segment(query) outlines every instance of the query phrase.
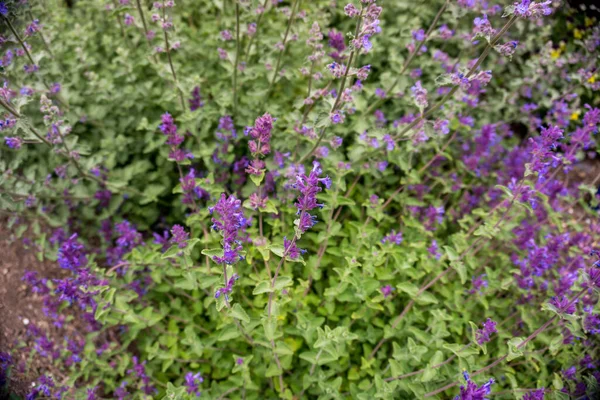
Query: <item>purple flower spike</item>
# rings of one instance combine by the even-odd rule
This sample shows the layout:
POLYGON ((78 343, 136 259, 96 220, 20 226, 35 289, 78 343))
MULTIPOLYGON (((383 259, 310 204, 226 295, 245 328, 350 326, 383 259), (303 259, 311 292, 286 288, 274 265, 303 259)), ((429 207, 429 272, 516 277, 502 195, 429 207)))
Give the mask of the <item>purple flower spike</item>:
POLYGON ((172 237, 170 241, 170 243, 174 245, 176 244, 181 249, 185 248, 187 245, 187 241, 189 238, 189 233, 185 231, 185 230, 182 226, 178 225, 174 225, 171 230, 172 237))
POLYGON ((241 202, 233 195, 228 197, 223 193, 215 206, 208 209, 211 214, 215 214, 218 216, 211 219, 213 223, 212 228, 218 232, 222 232, 224 253, 223 257, 215 256, 212 259, 219 264, 232 264, 244 258, 240 255, 242 248, 240 238, 240 233, 246 229, 251 223, 246 219, 242 211, 241 202))
POLYGON ((477 344, 482 345, 490 341, 491 339, 491 335, 497 332, 496 326, 496 322, 489 318, 484 322, 482 324, 482 329, 477 330, 476 335, 477 344))
POLYGON ((474 382, 470 380, 469 374, 465 371, 463 374, 467 385, 460 387, 460 394, 455 397, 454 400, 485 400, 490 399, 486 396, 491 393, 491 385, 495 382, 492 378, 486 383, 480 387, 474 382))

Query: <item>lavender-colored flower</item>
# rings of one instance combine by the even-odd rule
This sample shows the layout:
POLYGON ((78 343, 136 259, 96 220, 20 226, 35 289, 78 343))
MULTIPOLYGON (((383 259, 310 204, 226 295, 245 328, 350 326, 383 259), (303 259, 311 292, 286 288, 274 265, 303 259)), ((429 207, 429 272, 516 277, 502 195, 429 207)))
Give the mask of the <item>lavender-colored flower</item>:
POLYGON ((17 137, 5 137, 5 142, 8 147, 12 149, 19 149, 22 147, 23 141, 21 138, 17 137))
POLYGON ((429 254, 430 254, 435 257, 436 261, 440 259, 442 254, 439 251, 437 240, 433 239, 430 246, 428 249, 429 254))
POLYGON ((567 314, 572 314, 576 311, 576 307, 574 303, 572 303, 569 299, 564 296, 555 296, 557 297, 553 297, 550 301, 550 304, 557 308, 560 312, 563 312, 567 314))
POLYGON ((476 330, 476 340, 479 345, 483 345, 483 344, 488 342, 492 339, 490 338, 493 333, 497 333, 496 322, 489 318, 484 322, 482 324, 482 329, 476 330))
POLYGON ((549 0, 543 1, 539 3, 537 2, 533 2, 530 0, 521 0, 521 2, 514 3, 515 11, 514 9, 515 14, 524 18, 537 19, 551 14, 552 10, 551 6, 553 1, 549 0))
POLYGON ((130 26, 134 24, 134 17, 127 13, 124 16, 124 21, 125 25, 130 26))
POLYGON ((127 391, 126 387, 127 385, 127 381, 123 381, 120 386, 115 389, 114 394, 117 398, 117 400, 125 400, 131 394, 127 391))
POLYGON ((344 140, 340 137, 336 136, 331 140, 330 144, 333 149, 337 149, 338 148, 342 145, 343 141, 344 140))
POLYGON ((189 233, 185 231, 185 230, 182 226, 178 225, 174 225, 171 230, 171 233, 172 237, 170 241, 171 244, 176 245, 181 249, 185 248, 187 245, 187 241, 189 237, 189 233))
POLYGON ((391 295, 394 289, 391 285, 385 285, 380 288, 381 293, 383 294, 384 298, 386 298, 391 295))
POLYGON ((412 94, 416 104, 419 108, 423 110, 424 109, 428 106, 427 95, 428 94, 427 90, 422 87, 421 82, 422 81, 417 81, 413 87, 411 87, 412 94))
POLYGON ((248 133, 254 140, 249 141, 249 148, 255 157, 265 156, 270 153, 271 148, 270 147, 271 133, 275 119, 270 114, 266 113, 263 116, 256 118, 254 126, 248 133))
POLYGON ((173 117, 168 113, 164 113, 161 118, 162 123, 159 126, 159 128, 163 134, 167 136, 167 140, 166 144, 173 146, 179 146, 183 142, 185 138, 177 133, 178 128, 174 121, 173 117))
POLYGON ((200 88, 201 87, 197 86, 192 90, 192 97, 187 101, 189 101, 190 109, 191 111, 195 111, 200 108, 204 107, 204 102, 202 101, 202 97, 200 93, 200 88))
POLYGON ((221 31, 220 34, 221 38, 225 41, 229 41, 233 39, 233 37, 230 31, 228 30, 223 30, 225 31, 221 31))
POLYGON ((488 281, 483 278, 487 275, 483 274, 476 277, 473 277, 471 283, 472 287, 469 291, 470 294, 479 293, 481 293, 482 289, 488 287, 488 281))
POLYGON ((359 15, 360 14, 360 10, 358 10, 351 2, 344 7, 344 11, 347 16, 351 18, 353 18, 359 15))
POLYGON ((412 31, 412 35, 413 39, 417 41, 421 41, 425 39, 425 31, 422 29, 418 29, 420 30, 412 31))
POLYGON ((339 124, 343 123, 345 118, 343 113, 341 111, 337 110, 330 115, 330 119, 333 124, 339 124))
POLYGON ((188 394, 193 394, 200 397, 201 391, 200 393, 199 385, 203 382, 203 378, 199 372, 195 374, 189 371, 185 376, 185 380, 184 385, 188 394))
POLYGON ((495 29, 492 28, 491 24, 488 19, 486 14, 483 14, 483 17, 476 17, 474 20, 473 35, 475 36, 479 34, 485 37, 491 36, 495 34, 495 29))
POLYGON ((241 203, 234 195, 227 196, 223 193, 214 207, 209 207, 209 212, 214 215, 212 219, 213 224, 212 227, 216 232, 222 232, 224 253, 223 257, 215 256, 212 259, 219 264, 232 264, 244 258, 240 254, 242 248, 240 238, 240 233, 249 225, 249 221, 245 217, 242 210, 241 203))
POLYGON ((0 15, 7 16, 9 12, 9 11, 4 1, 1 1, 0 4, 0 15))
POLYGON ((319 178, 322 172, 322 170, 319 163, 315 161, 312 169, 308 176, 303 173, 296 175, 296 183, 292 186, 301 192, 295 204, 297 208, 297 215, 300 215, 298 229, 302 234, 316 223, 316 217, 310 215, 309 211, 317 207, 322 207, 322 205, 318 204, 316 198, 317 193, 322 190, 319 184, 324 185, 328 190, 331 185, 331 180, 329 177, 319 178))
POLYGON ((289 258, 294 260, 298 258, 299 257, 301 253, 305 253, 306 251, 302 249, 298 249, 297 244, 296 246, 296 241, 291 241, 284 237, 284 252, 289 258))
POLYGON ((491 385, 495 382, 492 378, 486 383, 480 387, 474 382, 470 380, 469 374, 464 371, 463 375, 467 385, 460 387, 460 394, 456 396, 454 400, 485 400, 490 399, 486 396, 491 393, 491 385))
POLYGON ((576 378, 577 368, 574 366, 572 366, 567 369, 562 371, 563 377, 568 380, 575 380, 576 378))
POLYGON ((342 33, 334 30, 331 30, 328 35, 329 40, 328 42, 329 46, 333 48, 339 52, 343 52, 346 48, 344 37, 342 33))
POLYGON ((558 144, 558 142, 563 136, 563 131, 557 126, 552 126, 541 129, 541 135, 535 138, 529 138, 529 151, 531 156, 530 169, 534 172, 538 172, 539 176, 538 180, 542 182, 545 178, 545 175, 553 164, 558 160, 553 150, 555 150, 558 144))
POLYGON ((385 244, 388 243, 398 245, 402 244, 403 238, 402 232, 397 232, 397 234, 395 230, 393 230, 387 234, 380 242, 385 244))
POLYGON ((503 56, 511 58, 514 53, 515 52, 519 42, 517 41, 510 41, 495 47, 498 52, 503 56))
POLYGON ((221 295, 225 295, 227 299, 228 298, 228 294, 232 292, 233 287, 235 283, 239 278, 238 274, 234 273, 230 279, 227 282, 225 287, 217 289, 215 293, 215 298, 219 298, 221 295))
POLYGON ((87 258, 84 252, 84 247, 77 239, 78 235, 75 233, 62 243, 58 252, 57 261, 62 268, 76 272, 87 264, 87 258))
POLYGON ((544 388, 540 388, 542 389, 537 389, 529 392, 524 395, 522 399, 523 400, 544 400, 544 395, 545 391, 544 388))

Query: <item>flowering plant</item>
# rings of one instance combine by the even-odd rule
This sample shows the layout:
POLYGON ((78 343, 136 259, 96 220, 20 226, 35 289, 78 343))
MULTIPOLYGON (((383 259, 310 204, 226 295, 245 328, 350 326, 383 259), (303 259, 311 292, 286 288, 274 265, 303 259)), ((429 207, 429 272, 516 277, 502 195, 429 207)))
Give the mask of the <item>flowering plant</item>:
POLYGON ((213 399, 322 399, 425 398, 478 400, 505 395, 524 400, 593 398, 599 394, 600 356, 598 173, 584 173, 595 161, 600 114, 596 66, 600 37, 599 24, 551 0, 520 0, 507 7, 484 0, 440 0, 418 3, 355 0, 343 5, 331 0, 273 0, 193 1, 185 5, 169 0, 79 0, 71 8, 28 1, 0 1, 1 88, 0 214, 38 257, 55 262, 56 275, 46 276, 31 270, 23 277, 33 296, 40 296, 51 330, 32 324, 13 353, 26 353, 44 365, 33 378, 17 365, 14 355, 0 348, 0 395, 10 374, 20 373, 35 381, 26 398, 213 399))

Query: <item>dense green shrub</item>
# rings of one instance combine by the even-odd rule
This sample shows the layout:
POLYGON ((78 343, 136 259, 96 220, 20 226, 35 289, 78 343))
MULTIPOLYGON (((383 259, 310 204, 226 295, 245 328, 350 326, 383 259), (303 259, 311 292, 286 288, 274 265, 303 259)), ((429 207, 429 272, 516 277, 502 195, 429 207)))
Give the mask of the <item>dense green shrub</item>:
MULTIPOLYGON (((581 180, 576 173, 594 160, 599 117, 596 67, 600 34, 596 21, 551 2, 520 1, 508 7, 483 0, 409 1, 356 0, 348 5, 329 0, 221 0, 203 1, 80 0, 75 2, 0 2, 3 87, 0 91, 4 144, 1 150, 0 209, 13 228, 40 257, 56 260, 62 275, 58 280, 29 273, 23 278, 44 301, 44 311, 64 334, 59 340, 32 324, 19 350, 48 361, 48 372, 37 379, 30 398, 188 398, 241 399, 442 398, 594 399, 600 377, 598 291, 600 283, 596 186, 600 176, 581 180)), ((17 370, 7 353, 2 353, 0 378, 17 370)))

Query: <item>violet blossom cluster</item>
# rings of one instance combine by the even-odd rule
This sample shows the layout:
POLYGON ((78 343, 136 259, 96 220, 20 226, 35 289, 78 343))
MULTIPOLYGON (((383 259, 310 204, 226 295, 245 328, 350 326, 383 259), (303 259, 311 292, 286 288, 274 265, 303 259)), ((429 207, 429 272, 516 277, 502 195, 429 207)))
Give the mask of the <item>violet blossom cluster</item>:
POLYGON ((491 393, 491 386, 494 382, 494 379, 490 379, 488 382, 481 386, 479 386, 474 382, 470 378, 469 374, 465 371, 463 372, 463 376, 467 384, 466 386, 460 386, 460 394, 455 397, 454 400, 486 400, 490 399, 486 396, 491 393))
POLYGON ((213 260, 218 264, 233 264, 243 259, 241 253, 242 249, 241 240, 242 235, 245 229, 250 226, 250 221, 244 216, 240 200, 233 195, 228 196, 223 193, 214 207, 209 207, 210 214, 213 215, 212 220, 213 224, 212 229, 222 234, 223 238, 223 248, 224 252, 223 256, 213 256, 213 260))
POLYGON ((497 332, 496 326, 496 322, 489 318, 484 322, 482 324, 482 328, 475 332, 476 340, 479 345, 483 345, 491 340, 491 335, 497 332))
POLYGON ((329 189, 331 185, 331 180, 329 177, 321 178, 322 170, 318 162, 314 160, 313 167, 309 175, 301 174, 297 174, 294 186, 300 193, 295 204, 299 218, 297 226, 300 233, 304 233, 316 223, 316 217, 308 212, 318 207, 322 209, 322 205, 317 203, 316 195, 323 189, 319 186, 322 185, 329 189))

